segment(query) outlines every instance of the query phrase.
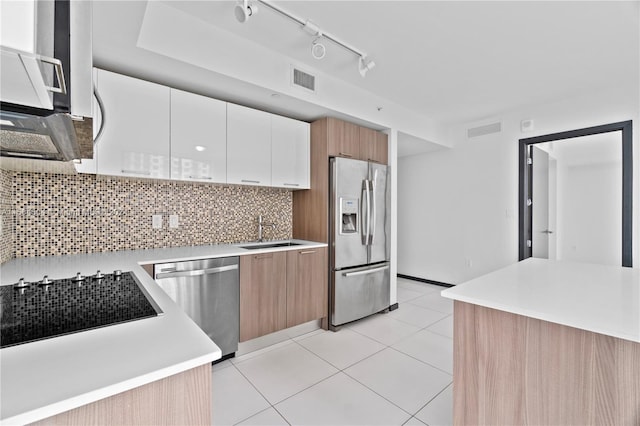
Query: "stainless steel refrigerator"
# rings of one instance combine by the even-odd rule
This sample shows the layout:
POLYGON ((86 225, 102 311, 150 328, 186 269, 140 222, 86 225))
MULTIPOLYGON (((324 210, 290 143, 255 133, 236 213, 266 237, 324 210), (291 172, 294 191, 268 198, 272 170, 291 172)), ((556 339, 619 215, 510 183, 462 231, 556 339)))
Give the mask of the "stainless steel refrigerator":
POLYGON ((390 273, 389 269, 390 225, 390 191, 388 166, 365 161, 341 158, 330 158, 330 180, 331 186, 330 203, 330 321, 332 328, 359 319, 388 308, 390 304, 390 273))

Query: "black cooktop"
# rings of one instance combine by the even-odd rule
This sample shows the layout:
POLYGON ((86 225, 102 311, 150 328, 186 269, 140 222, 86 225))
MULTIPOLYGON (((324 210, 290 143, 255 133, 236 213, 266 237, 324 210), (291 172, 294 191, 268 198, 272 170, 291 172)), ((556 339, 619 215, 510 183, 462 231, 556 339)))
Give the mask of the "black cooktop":
POLYGON ((71 278, 52 281, 45 285, 36 282, 24 287, 10 285, 0 286, 0 348, 7 347, 29 342, 140 319, 157 316, 161 311, 152 304, 131 272, 123 272, 119 274, 106 274, 101 278, 87 277, 81 281, 75 281, 71 278))

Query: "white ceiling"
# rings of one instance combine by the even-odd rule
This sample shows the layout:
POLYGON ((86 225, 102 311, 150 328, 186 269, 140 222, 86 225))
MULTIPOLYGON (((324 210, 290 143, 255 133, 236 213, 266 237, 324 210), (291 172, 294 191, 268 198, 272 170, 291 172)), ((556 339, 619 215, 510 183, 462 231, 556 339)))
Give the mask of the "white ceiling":
MULTIPOLYGON (((423 116, 445 124, 474 121, 522 106, 547 102, 613 86, 636 85, 640 74, 640 2, 594 1, 495 1, 274 1, 280 6, 302 18, 311 20, 321 28, 369 54, 378 65, 363 78, 358 74, 356 56, 326 41, 327 53, 323 60, 314 60, 310 54, 312 37, 291 21, 262 5, 258 13, 242 25, 236 21, 233 12, 235 1, 173 1, 171 6, 228 32, 256 43, 273 52, 293 58, 301 63, 400 105, 423 116)), ((268 90, 231 80, 214 72, 135 47, 147 4, 143 1, 97 1, 94 6, 94 52, 96 65, 233 101, 304 119, 311 119, 327 113, 322 108, 294 99, 272 99, 268 90)), ((203 45, 202 55, 216 54, 203 45)))

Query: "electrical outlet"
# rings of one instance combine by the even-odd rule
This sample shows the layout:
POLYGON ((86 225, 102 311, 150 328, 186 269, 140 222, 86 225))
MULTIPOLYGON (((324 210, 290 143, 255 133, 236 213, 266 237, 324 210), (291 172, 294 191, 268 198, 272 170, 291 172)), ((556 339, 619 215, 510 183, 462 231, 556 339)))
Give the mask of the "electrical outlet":
POLYGON ((169 216, 169 227, 172 228, 178 228, 179 226, 179 216, 175 214, 173 214, 169 216))
POLYGON ((152 215, 152 228, 154 229, 158 229, 162 228, 163 218, 162 220, 162 215, 156 214, 157 215, 152 215))

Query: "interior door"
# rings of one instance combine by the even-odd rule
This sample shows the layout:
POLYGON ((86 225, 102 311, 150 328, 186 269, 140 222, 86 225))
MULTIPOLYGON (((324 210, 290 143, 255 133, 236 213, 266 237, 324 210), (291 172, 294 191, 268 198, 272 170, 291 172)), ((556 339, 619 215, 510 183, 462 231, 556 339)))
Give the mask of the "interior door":
POLYGON ((553 231, 549 229, 549 157, 548 153, 537 147, 533 146, 531 155, 532 161, 532 257, 549 259, 549 236, 553 231))
POLYGON ((364 184, 368 174, 368 163, 363 161, 339 158, 332 158, 331 165, 332 193, 331 197, 332 209, 332 256, 333 268, 337 269, 367 264, 368 256, 366 234, 368 230, 367 223, 367 198, 371 202, 371 195, 366 189, 364 184))

